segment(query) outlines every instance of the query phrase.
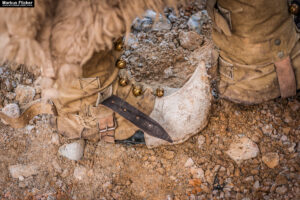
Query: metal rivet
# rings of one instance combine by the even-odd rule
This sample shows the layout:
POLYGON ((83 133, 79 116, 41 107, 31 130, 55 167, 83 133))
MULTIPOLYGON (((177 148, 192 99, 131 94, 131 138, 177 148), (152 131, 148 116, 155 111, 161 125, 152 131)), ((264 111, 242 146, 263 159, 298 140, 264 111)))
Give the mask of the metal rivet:
POLYGON ((159 97, 163 97, 164 95, 164 89, 160 88, 157 88, 156 91, 156 96, 159 97))
POLYGON ((281 44, 281 40, 279 39, 277 39, 274 41, 275 45, 279 46, 281 44))
POLYGON ((133 86, 132 93, 133 91, 134 96, 138 96, 142 95, 142 87, 140 86, 133 86))
POLYGON ((116 64, 116 66, 120 69, 124 69, 126 66, 126 61, 122 60, 118 60, 116 64))

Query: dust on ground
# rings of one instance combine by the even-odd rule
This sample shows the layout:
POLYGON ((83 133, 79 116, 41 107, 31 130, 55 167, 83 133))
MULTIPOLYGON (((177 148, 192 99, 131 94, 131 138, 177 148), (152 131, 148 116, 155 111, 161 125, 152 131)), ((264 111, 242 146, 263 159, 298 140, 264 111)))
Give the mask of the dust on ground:
POLYGON ((211 22, 208 17, 207 12, 203 10, 204 5, 203 4, 195 4, 181 12, 181 17, 176 17, 174 10, 170 9, 166 9, 164 15, 166 16, 159 15, 150 10, 146 11, 144 19, 136 19, 133 24, 133 31, 127 39, 127 44, 122 58, 127 61, 127 69, 129 76, 137 82, 141 82, 151 86, 180 88, 192 75, 196 67, 195 63, 189 58, 191 52, 197 50, 199 56, 208 66, 212 66, 212 53, 215 48, 211 39, 211 22), (200 31, 198 27, 202 27, 200 31))
MULTIPOLYGON (((64 199, 160 199, 164 200, 205 199, 300 199, 299 179, 300 161, 300 93, 294 98, 284 99, 276 99, 259 105, 247 106, 239 105, 219 99, 216 94, 212 106, 210 120, 208 126, 200 133, 182 144, 173 146, 165 146, 153 149, 148 149, 144 146, 111 145, 102 142, 96 143, 86 141, 83 158, 79 161, 71 161, 59 155, 58 150, 61 145, 72 142, 57 134, 55 130, 50 127, 49 123, 51 115, 36 116, 24 129, 13 129, 0 122, 0 199, 41 199, 45 200, 64 199), (238 164, 228 156, 227 152, 234 143, 245 137, 249 139, 254 145, 255 156, 238 164), (32 169, 30 175, 13 178, 8 169, 15 165, 24 165, 32 169), (272 163, 265 160, 268 155, 275 155, 274 168, 270 168, 272 163)), ((26 73, 20 69, 13 73, 6 65, 0 69, 1 101, 1 108, 10 103, 17 103, 15 91, 20 84, 32 87, 37 91, 34 98, 38 98, 39 91, 37 82, 32 75, 26 73)), ((147 68, 158 64, 158 75, 178 61, 171 62, 167 59, 151 66, 152 60, 148 58, 140 62, 147 68)), ((181 17, 185 23, 194 14, 200 10, 187 9, 182 11, 181 17)), ((141 75, 141 79, 155 81, 159 84, 165 84, 163 76, 157 78, 141 75)), ((211 65, 210 69, 213 80, 218 79, 215 75, 215 66, 211 65)), ((141 52, 128 49, 136 58, 141 52)), ((157 51, 156 45, 148 45, 149 50, 157 51)), ((129 68, 138 74, 134 64, 130 63, 129 68)), ((150 38, 154 36, 152 31, 146 32, 142 31, 150 38)), ((189 27, 184 26, 180 29, 186 32, 191 31, 189 27)), ((210 36, 204 34, 204 41, 210 41, 210 36)), ((189 53, 182 49, 181 53, 184 57, 189 53)), ((170 50, 175 56, 178 48, 170 50)), ((186 79, 182 79, 176 85, 183 84, 186 79)))

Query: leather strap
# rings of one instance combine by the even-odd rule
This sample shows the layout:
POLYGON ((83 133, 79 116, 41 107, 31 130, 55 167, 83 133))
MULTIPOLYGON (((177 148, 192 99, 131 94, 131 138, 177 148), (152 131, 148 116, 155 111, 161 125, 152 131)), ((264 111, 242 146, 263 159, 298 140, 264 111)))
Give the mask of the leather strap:
POLYGON ((33 117, 39 114, 52 114, 57 115, 57 113, 55 105, 50 101, 46 102, 40 99, 35 101, 34 101, 27 106, 22 113, 19 118, 14 118, 10 117, 4 113, 0 111, 0 118, 4 120, 7 123, 14 128, 22 128, 26 126, 33 117))
POLYGON ((131 105, 120 98, 114 95, 113 95, 101 103, 103 104, 103 105, 111 109, 116 112, 129 121, 141 129, 148 134, 154 137, 156 137, 162 139, 171 143, 173 142, 171 138, 161 125, 147 115, 137 109, 131 105))
POLYGON ((290 57, 286 57, 285 59, 275 62, 275 64, 278 80, 280 89, 281 97, 284 98, 285 98, 297 95, 296 94, 296 81, 294 71, 292 66, 291 63, 290 57))
MULTIPOLYGON (((231 26, 224 16, 220 13, 218 9, 216 9, 217 0, 209 0, 207 3, 207 8, 208 14, 214 23, 213 24, 214 28, 219 32, 223 31, 223 32, 226 36, 230 36, 232 35, 231 30, 231 26)), ((227 12, 230 14, 230 13, 228 10, 227 12)))
MULTIPOLYGON (((81 99, 87 98, 92 96, 98 93, 104 92, 105 90, 109 89, 109 88, 113 83, 116 79, 118 75, 120 69, 116 68, 115 69, 109 78, 102 84, 100 88, 94 90, 89 92, 84 92, 84 95, 80 94, 72 94, 72 98, 69 100, 64 102, 63 106, 65 106, 81 99)), ((73 91, 67 91, 63 93, 65 93, 66 97, 70 97, 70 93, 73 91)), ((61 98, 64 97, 63 95, 61 98)))

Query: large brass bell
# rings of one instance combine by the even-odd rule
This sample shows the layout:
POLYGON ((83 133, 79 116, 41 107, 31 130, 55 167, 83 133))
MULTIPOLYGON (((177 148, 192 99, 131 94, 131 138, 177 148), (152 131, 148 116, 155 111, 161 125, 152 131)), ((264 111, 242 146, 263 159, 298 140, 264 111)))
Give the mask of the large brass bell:
POLYGON ((134 96, 137 96, 135 97, 142 95, 142 87, 139 85, 134 85, 132 91, 134 96))
POLYGON ((159 97, 163 97, 164 95, 164 89, 162 88, 157 88, 156 91, 156 96, 159 97))
POLYGON ((290 13, 294 15, 298 15, 300 10, 299 5, 295 3, 294 3, 290 5, 289 9, 290 13))
POLYGON ((120 59, 120 60, 117 61, 116 66, 120 69, 122 69, 126 68, 126 61, 120 59))
POLYGON ((130 81, 126 78, 120 78, 119 81, 119 85, 123 87, 127 86, 129 82, 130 81))

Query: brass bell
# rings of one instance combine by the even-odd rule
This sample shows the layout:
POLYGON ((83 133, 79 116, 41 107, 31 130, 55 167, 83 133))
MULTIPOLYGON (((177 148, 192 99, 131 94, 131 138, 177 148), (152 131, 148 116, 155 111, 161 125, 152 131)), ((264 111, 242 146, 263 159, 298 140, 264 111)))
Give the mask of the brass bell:
POLYGON ((135 97, 142 95, 142 87, 137 85, 133 86, 133 87, 132 91, 134 96, 137 96, 135 97))
POLYGON ((120 69, 124 69, 126 66, 126 61, 120 59, 120 60, 117 61, 116 66, 120 69))
POLYGON ((127 86, 129 82, 130 81, 126 78, 120 78, 119 81, 119 85, 123 87, 127 86))
POLYGON ((124 47, 123 42, 118 42, 117 44, 116 42, 115 49, 115 50, 120 51, 122 51, 124 47))
POLYGON ((290 5, 289 9, 290 13, 294 15, 298 15, 300 10, 299 5, 295 3, 294 3, 290 5))
POLYGON ((162 88, 157 88, 156 91, 156 96, 159 97, 163 97, 164 95, 164 89, 162 88))

